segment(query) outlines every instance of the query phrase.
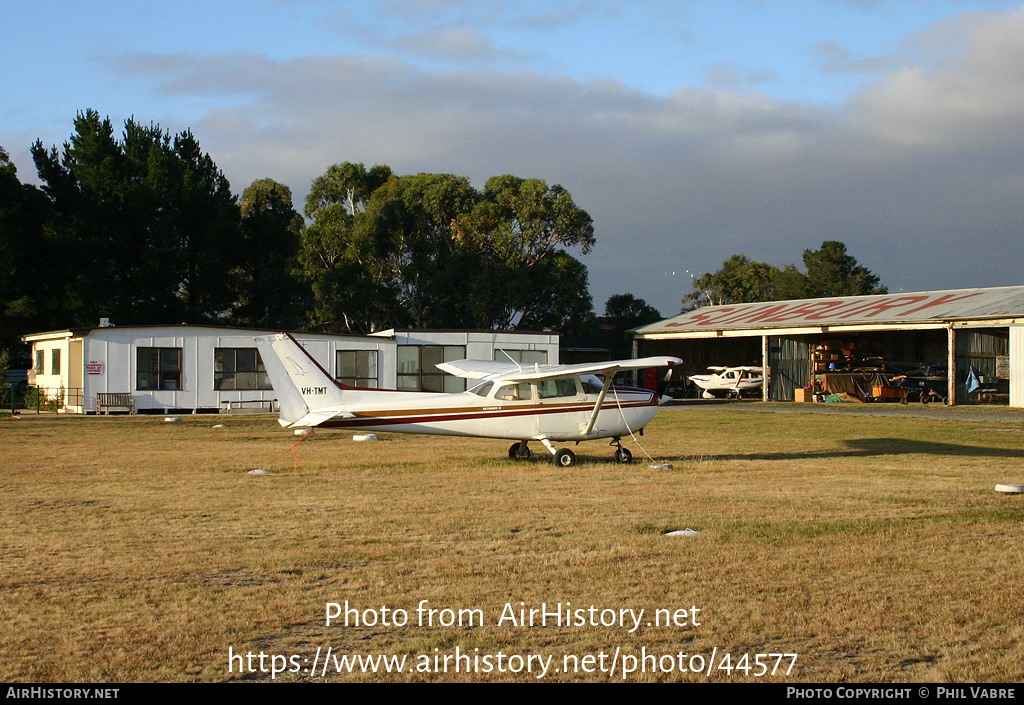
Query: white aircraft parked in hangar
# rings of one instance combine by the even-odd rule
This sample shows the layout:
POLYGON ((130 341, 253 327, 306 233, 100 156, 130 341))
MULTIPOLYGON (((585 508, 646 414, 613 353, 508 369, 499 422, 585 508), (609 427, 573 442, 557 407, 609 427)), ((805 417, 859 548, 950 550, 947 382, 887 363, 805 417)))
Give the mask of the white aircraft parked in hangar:
POLYGON ((713 391, 725 391, 727 397, 734 395, 739 398, 743 392, 760 389, 764 383, 763 367, 745 366, 735 367, 711 366, 712 374, 688 376, 688 379, 703 390, 702 397, 706 399, 715 398, 713 391))
POLYGON ((630 463, 632 453, 621 445, 621 436, 640 432, 653 419, 660 403, 669 400, 652 390, 610 386, 617 371, 670 366, 682 362, 678 357, 660 357, 568 365, 535 365, 531 370, 512 362, 464 360, 438 364, 440 370, 480 382, 470 389, 456 394, 353 388, 338 383, 287 333, 255 338, 280 406, 279 424, 288 427, 318 427, 509 439, 517 441, 508 450, 512 459, 530 458, 529 440, 540 441, 550 452, 556 465, 569 468, 577 461, 570 449, 557 449, 553 442, 576 442, 611 437, 616 462, 630 463))

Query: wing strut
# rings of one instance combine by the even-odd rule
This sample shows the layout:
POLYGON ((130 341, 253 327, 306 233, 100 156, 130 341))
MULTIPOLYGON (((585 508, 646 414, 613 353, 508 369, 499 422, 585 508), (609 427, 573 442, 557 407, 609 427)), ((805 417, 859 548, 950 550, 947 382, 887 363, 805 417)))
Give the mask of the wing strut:
POLYGON ((596 422, 596 419, 600 410, 606 395, 608 388, 611 387, 612 376, 608 375, 606 384, 603 384, 597 400, 587 425, 583 433, 584 436, 588 436, 591 432, 596 422))

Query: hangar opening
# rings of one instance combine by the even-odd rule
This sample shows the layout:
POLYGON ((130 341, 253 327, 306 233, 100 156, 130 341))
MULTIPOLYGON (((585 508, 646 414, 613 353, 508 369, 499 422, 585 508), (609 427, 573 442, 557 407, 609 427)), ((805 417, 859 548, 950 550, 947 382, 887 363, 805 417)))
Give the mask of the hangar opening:
POLYGON ((962 404, 1007 404, 1024 407, 1024 374, 1013 374, 1017 364, 1024 364, 1024 287, 993 288, 713 306, 692 311, 633 330, 635 355, 673 354, 685 360, 672 383, 670 393, 694 396, 693 389, 677 382, 679 377, 704 373, 708 366, 759 366, 765 368, 766 382, 761 398, 774 401, 887 401, 962 404))

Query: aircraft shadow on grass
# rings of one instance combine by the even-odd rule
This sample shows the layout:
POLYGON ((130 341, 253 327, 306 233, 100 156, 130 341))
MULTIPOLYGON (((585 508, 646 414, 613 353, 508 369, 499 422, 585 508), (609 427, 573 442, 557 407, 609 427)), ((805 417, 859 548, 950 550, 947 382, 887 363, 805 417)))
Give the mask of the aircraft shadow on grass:
MULTIPOLYGON (((848 450, 802 451, 767 453, 755 453, 717 454, 701 455, 699 459, 707 461, 746 460, 796 460, 869 457, 893 455, 919 455, 961 457, 978 457, 1024 459, 1024 449, 1012 448, 1000 448, 988 446, 975 446, 897 438, 866 438, 843 441, 848 450)), ((683 456, 673 459, 681 462, 694 459, 693 456, 683 456)))

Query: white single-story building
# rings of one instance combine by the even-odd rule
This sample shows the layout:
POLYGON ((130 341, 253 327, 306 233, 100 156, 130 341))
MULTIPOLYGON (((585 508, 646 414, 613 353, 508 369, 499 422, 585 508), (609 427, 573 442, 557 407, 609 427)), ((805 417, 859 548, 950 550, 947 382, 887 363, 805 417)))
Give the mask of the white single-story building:
MULTIPOLYGON (((39 388, 46 399, 59 400, 58 407, 70 413, 95 413, 98 394, 129 393, 136 411, 162 413, 276 409, 276 396, 255 346, 254 337, 278 331, 180 324, 159 326, 108 326, 61 330, 23 336, 22 340, 32 346, 33 369, 29 372, 29 384, 39 388)), ((322 366, 344 384, 363 387, 434 391, 462 391, 466 381, 440 373, 433 364, 453 359, 513 359, 524 362, 558 363, 558 333, 474 331, 388 331, 366 336, 295 332, 294 336, 322 366)))

